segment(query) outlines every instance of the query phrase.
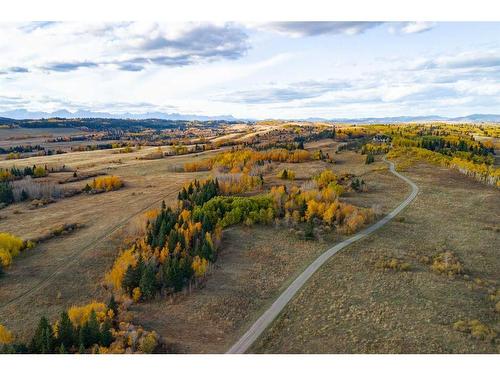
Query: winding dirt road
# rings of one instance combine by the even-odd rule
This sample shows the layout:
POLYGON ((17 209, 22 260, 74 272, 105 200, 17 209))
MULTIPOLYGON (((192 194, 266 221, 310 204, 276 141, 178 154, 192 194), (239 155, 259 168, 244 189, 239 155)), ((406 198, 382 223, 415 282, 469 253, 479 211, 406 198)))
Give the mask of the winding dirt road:
POLYGON ((328 260, 338 252, 353 243, 366 237, 386 224, 397 215, 413 201, 417 195, 419 190, 416 184, 408 178, 397 172, 393 163, 384 159, 389 165, 390 172, 407 183, 412 190, 408 197, 390 213, 374 224, 366 228, 355 235, 339 243, 326 251, 321 255, 302 272, 262 315, 257 320, 249 329, 227 352, 227 354, 244 354, 266 329, 277 317, 288 303, 304 285, 311 276, 328 260))

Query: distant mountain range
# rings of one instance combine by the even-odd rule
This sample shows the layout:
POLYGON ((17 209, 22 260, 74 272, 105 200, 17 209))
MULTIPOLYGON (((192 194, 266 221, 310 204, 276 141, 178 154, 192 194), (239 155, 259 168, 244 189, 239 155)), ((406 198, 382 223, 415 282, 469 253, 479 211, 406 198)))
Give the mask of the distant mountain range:
MULTIPOLYGON (((71 112, 67 110, 61 110, 53 112, 33 112, 22 109, 0 112, 0 117, 17 120, 32 119, 52 118, 56 117, 61 118, 110 118, 139 120, 150 119, 173 120, 196 121, 256 121, 249 119, 241 119, 236 118, 231 115, 208 116, 174 113, 152 112, 148 112, 140 114, 127 113, 121 114, 114 114, 106 112, 97 112, 80 110, 75 112, 71 112)), ((305 121, 321 121, 364 124, 377 123, 423 122, 437 121, 450 122, 472 122, 476 123, 487 122, 491 122, 500 123, 500 114, 473 114, 468 116, 458 117, 428 116, 409 116, 387 117, 347 118, 313 118, 299 119, 305 121)))
POLYGON ((307 118, 306 121, 328 121, 344 123, 371 124, 380 123, 391 123, 414 122, 430 122, 434 121, 449 122, 471 122, 476 123, 487 122, 500 123, 500 115, 494 114, 473 114, 468 116, 458 117, 428 116, 408 116, 386 117, 351 118, 336 118, 332 119, 318 118, 307 118))
POLYGON ((214 116, 205 116, 185 114, 156 112, 150 112, 139 114, 128 113, 120 114, 115 114, 104 112, 97 112, 80 110, 75 112, 71 112, 67 110, 60 110, 53 112, 33 112, 22 109, 0 112, 0 117, 20 120, 31 119, 54 118, 54 117, 67 119, 72 118, 103 118, 132 119, 137 120, 152 119, 173 120, 196 121, 234 121, 237 119, 230 115, 214 116))

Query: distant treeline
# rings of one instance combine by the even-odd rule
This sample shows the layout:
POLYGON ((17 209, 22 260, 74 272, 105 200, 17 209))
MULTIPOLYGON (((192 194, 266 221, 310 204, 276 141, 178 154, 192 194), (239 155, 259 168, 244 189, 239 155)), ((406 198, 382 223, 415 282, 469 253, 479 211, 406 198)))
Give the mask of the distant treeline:
POLYGON ((44 147, 40 145, 20 145, 11 147, 8 148, 4 148, 0 147, 0 154, 19 153, 25 153, 39 151, 43 151, 44 147))
POLYGON ((112 119, 92 118, 70 119, 60 118, 40 119, 18 120, 0 118, 0 124, 13 125, 25 128, 87 128, 91 130, 107 130, 111 128, 115 128, 124 129, 132 131, 139 131, 145 129, 177 129, 181 130, 185 129, 190 125, 195 125, 209 127, 218 127, 227 124, 235 124, 238 122, 226 121, 196 121, 174 120, 152 119, 137 120, 131 119, 112 119))

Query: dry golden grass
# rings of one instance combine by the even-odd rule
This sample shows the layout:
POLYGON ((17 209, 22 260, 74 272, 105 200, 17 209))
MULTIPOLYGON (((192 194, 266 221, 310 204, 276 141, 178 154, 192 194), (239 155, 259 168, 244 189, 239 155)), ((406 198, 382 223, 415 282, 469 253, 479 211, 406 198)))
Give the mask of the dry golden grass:
MULTIPOLYGON (((64 236, 57 236, 41 243, 29 252, 21 254, 13 265, 0 280, 0 322, 10 329, 22 339, 30 335, 42 314, 53 320, 62 310, 74 304, 83 304, 93 299, 102 300, 107 299, 107 292, 101 284, 105 273, 112 263, 119 247, 129 234, 134 235, 137 230, 137 219, 147 210, 159 207, 162 199, 168 204, 175 201, 179 189, 187 182, 195 178, 203 177, 206 173, 177 173, 172 171, 192 159, 192 155, 167 157, 163 159, 143 161, 134 158, 139 152, 149 152, 147 147, 130 154, 113 154, 112 150, 65 154, 42 158, 36 163, 53 163, 80 168, 77 173, 92 175, 92 171, 120 177, 126 186, 118 190, 93 195, 81 194, 59 200, 39 208, 31 209, 29 202, 14 204, 1 210, 0 229, 25 239, 43 238, 51 231, 67 223, 77 223, 82 227, 64 236), (122 158, 122 164, 111 163, 118 158, 122 158)), ((81 189, 88 183, 92 183, 93 177, 77 181, 62 185, 69 188, 81 189)), ((54 181, 67 178, 71 173, 54 173, 45 178, 54 181)), ((211 151, 195 156, 199 158, 204 158, 217 151, 211 151)), ((37 157, 18 161, 31 165, 37 157)))
MULTIPOLYGON (((306 241, 285 227, 256 227, 235 227, 225 232, 221 254, 215 266, 209 273, 206 284, 189 294, 179 295, 172 299, 161 299, 141 304, 133 307, 133 322, 139 324, 149 330, 154 330, 166 339, 172 351, 186 353, 224 353, 299 273, 308 264, 322 252, 345 237, 339 234, 324 233, 318 241, 306 241)), ((368 193, 353 194, 348 198, 352 203, 370 207, 377 204, 381 212, 386 212, 393 207, 403 198, 406 191, 405 185, 385 170, 374 171, 381 163, 365 166, 363 157, 359 162, 356 154, 350 153, 344 156, 344 170, 361 167, 360 172, 364 173, 372 189, 368 193)), ((313 170, 319 170, 327 164, 320 161, 301 164, 280 164, 279 168, 294 168, 305 177, 307 168, 310 176, 313 170)), ((270 172, 264 178, 266 182, 266 189, 273 184, 271 177, 278 183, 284 183, 276 177, 276 172, 270 172)))
MULTIPOLYGON (((453 171, 426 165, 416 165, 404 172, 418 184, 421 190, 416 200, 400 215, 406 220, 395 220, 366 239, 351 246, 331 260, 315 275, 252 349, 256 353, 485 353, 498 352, 499 348, 491 330, 498 328, 499 315, 495 310, 495 300, 489 300, 488 295, 497 285, 500 278, 500 260, 497 253, 499 237, 495 231, 485 229, 495 225, 499 221, 500 203, 498 191, 475 182, 453 171), (467 274, 445 277, 429 269, 435 256, 452 248, 454 255, 467 270, 467 274), (401 259, 412 264, 411 272, 382 272, 374 265, 379 257, 401 259), (452 327, 458 320, 482 322, 474 327, 467 325, 468 335, 456 330, 452 327), (427 256, 427 263, 420 261, 427 256)), ((456 262, 449 256, 448 262, 456 271, 456 262)))

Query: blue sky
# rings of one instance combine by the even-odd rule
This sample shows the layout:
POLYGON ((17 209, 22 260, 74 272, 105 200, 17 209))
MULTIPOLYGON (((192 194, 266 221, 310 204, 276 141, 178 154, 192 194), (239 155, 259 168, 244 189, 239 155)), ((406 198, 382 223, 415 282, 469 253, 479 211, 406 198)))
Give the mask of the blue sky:
POLYGON ((80 110, 104 111, 119 114, 127 112, 140 113, 156 111, 206 115, 230 114, 244 118, 366 117, 372 116, 425 115, 459 116, 475 113, 500 113, 500 23, 432 23, 420 22, 374 23, 348 22, 222 23, 77 23, 46 22, 20 24, 0 23, 0 112, 23 108, 31 111, 80 110))

